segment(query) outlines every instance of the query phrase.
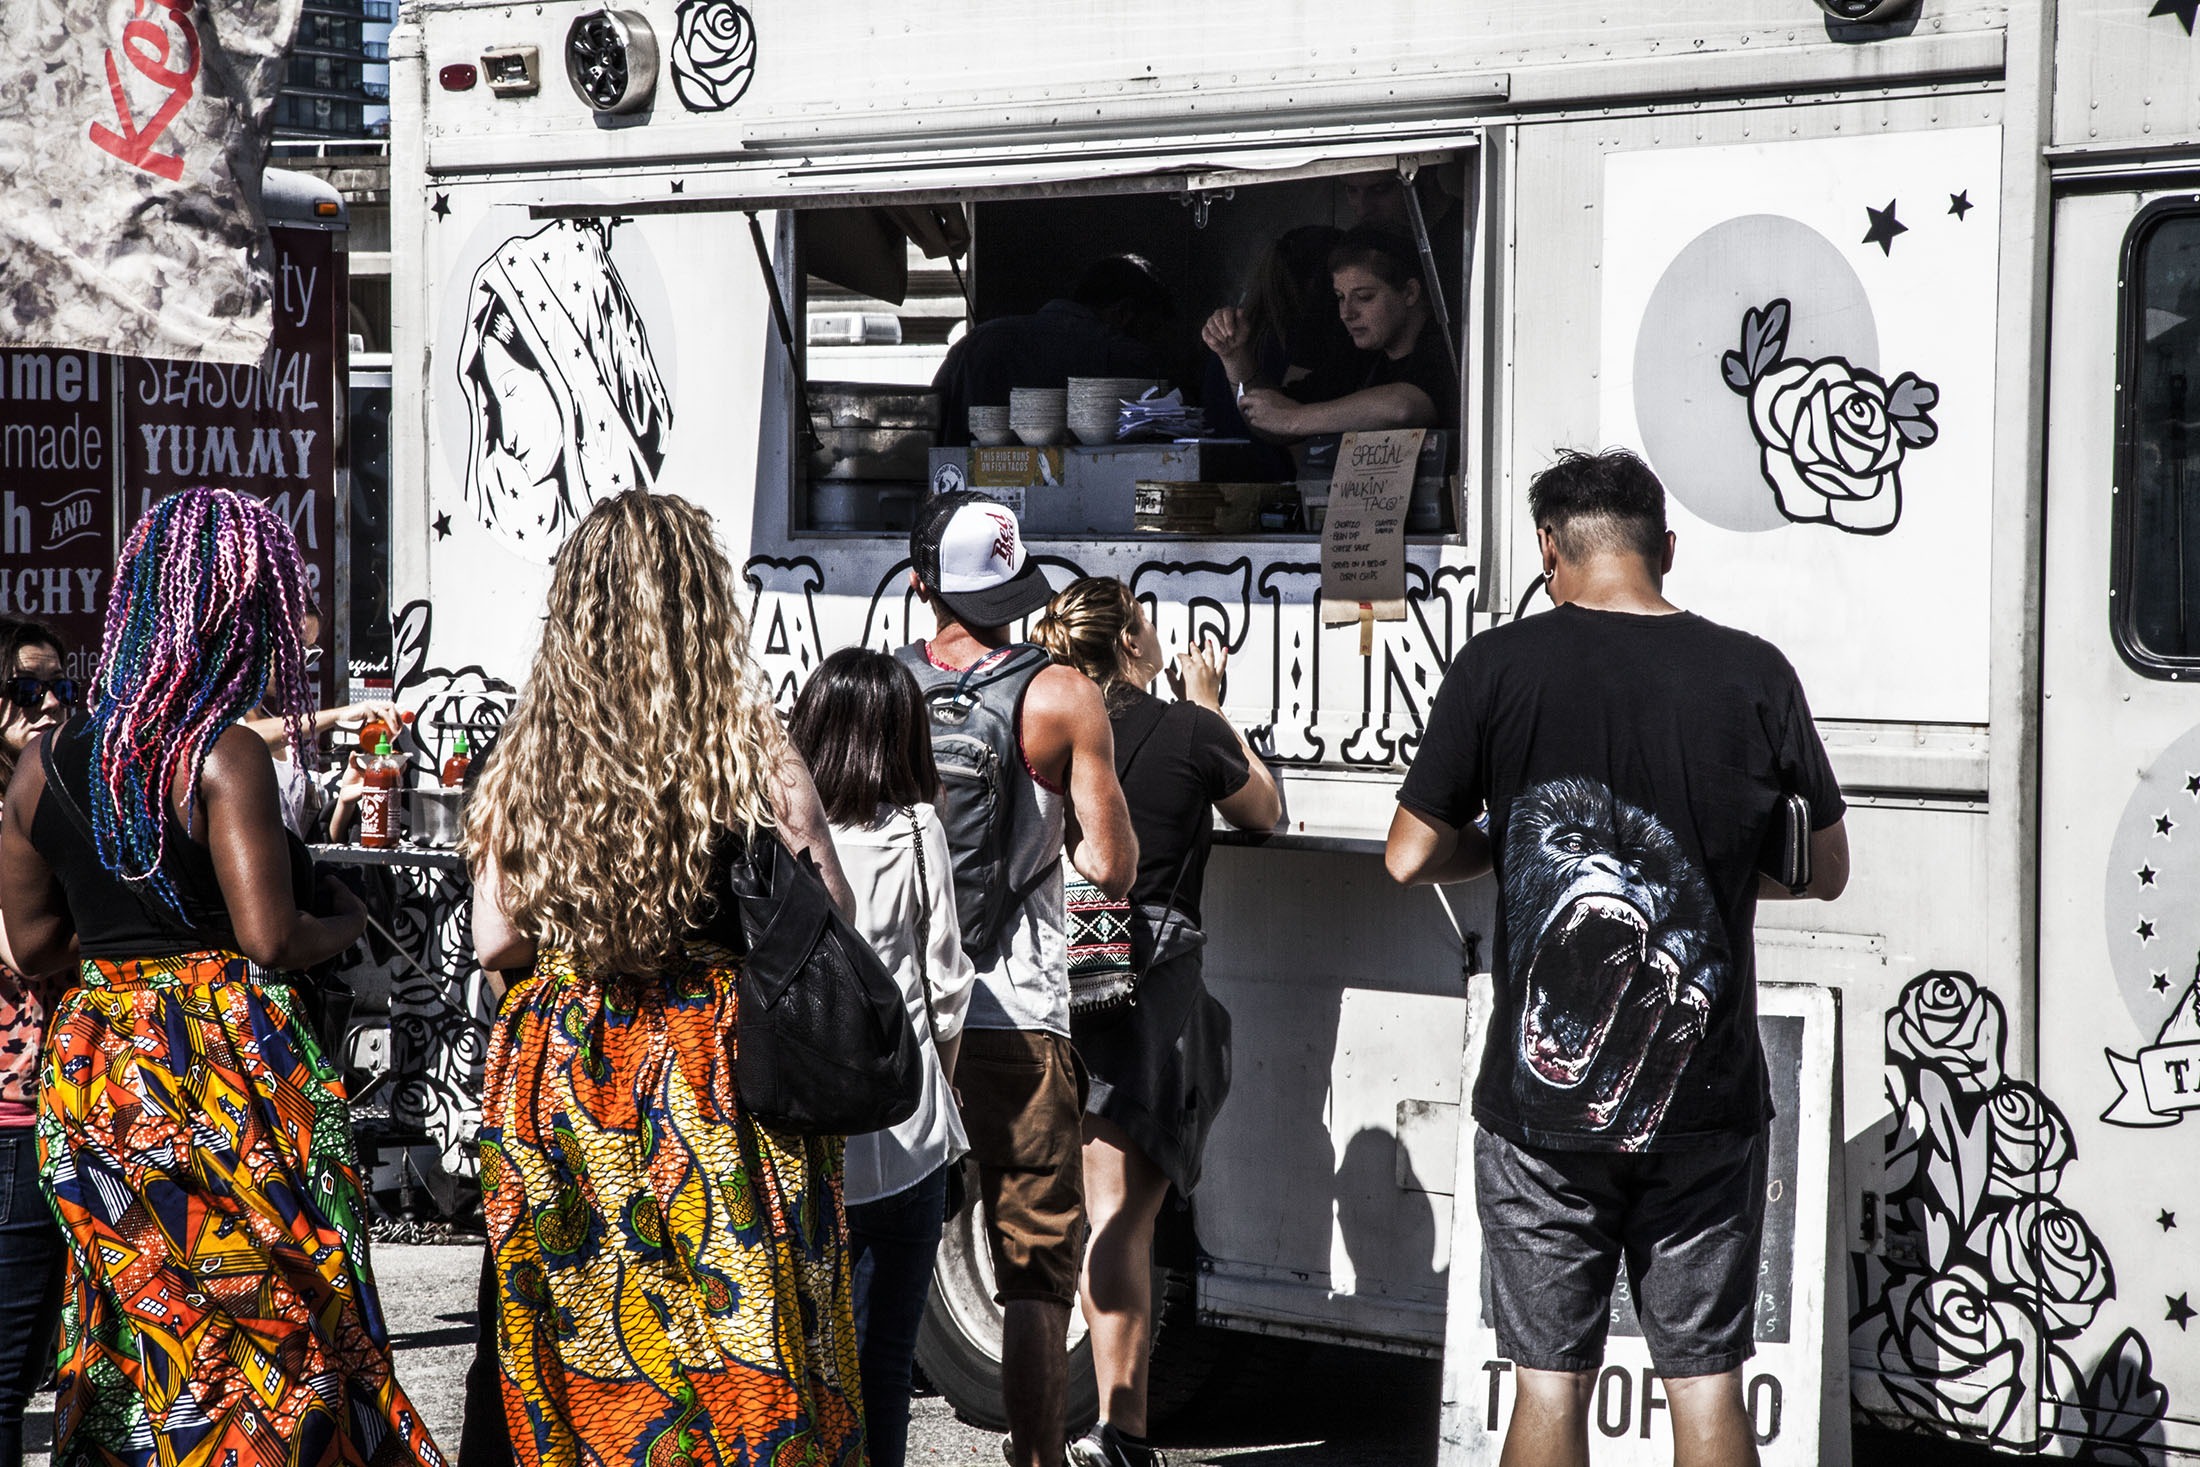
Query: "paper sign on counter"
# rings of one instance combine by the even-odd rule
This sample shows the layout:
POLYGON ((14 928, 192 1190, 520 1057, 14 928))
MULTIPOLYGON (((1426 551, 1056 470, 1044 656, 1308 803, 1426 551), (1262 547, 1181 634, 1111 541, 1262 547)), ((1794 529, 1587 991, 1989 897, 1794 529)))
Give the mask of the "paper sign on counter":
MULTIPOLYGON (((1346 433, 1340 443, 1323 532, 1322 559, 1322 621, 1326 625, 1405 619, 1404 528, 1424 429, 1346 433)), ((1363 630, 1363 650, 1371 650, 1371 628, 1363 630)))

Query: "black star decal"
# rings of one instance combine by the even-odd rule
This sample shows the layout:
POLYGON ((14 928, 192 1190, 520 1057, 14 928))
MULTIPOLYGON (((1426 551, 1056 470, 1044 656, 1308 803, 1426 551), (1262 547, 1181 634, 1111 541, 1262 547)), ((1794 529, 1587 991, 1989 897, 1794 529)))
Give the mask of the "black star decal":
POLYGON ((2155 936, 2154 925, 2150 920, 2142 918, 2135 929, 2135 933, 2144 943, 2153 940, 2155 936))
POLYGON ((2200 1311, 2195 1311, 2189 1304, 2189 1294, 2181 1294, 2173 1298, 2166 1296, 2168 1307, 2166 1319, 2179 1325, 2181 1331, 2186 1329, 2189 1321, 2200 1311))
POLYGON ((2200 0, 2157 0, 2148 18, 2172 15, 2179 20, 2188 36, 2193 34, 2197 12, 2200 12, 2200 0))
MULTIPOLYGON (((2200 774, 2188 774, 2186 782, 2187 794, 2200 799, 2200 774)), ((2196 0, 2199 4, 2200 0, 2196 0)))
POLYGON ((2158 1216, 2158 1223, 2165 1232, 2176 1227, 2176 1214, 2163 1209, 2158 1216))
MULTIPOLYGON (((1948 212, 1962 221, 1969 211, 1975 207, 1968 199, 1967 190, 1950 195, 1951 202, 1948 212)), ((2200 0, 2195 0, 2199 4, 2200 0)))
POLYGON ((449 197, 447 193, 437 193, 431 211, 440 219, 447 217, 450 211, 449 197))
POLYGON ((2169 980, 2166 972, 2154 972, 2151 976, 2153 990, 2158 993, 2166 993, 2169 985, 2169 980))
POLYGON ((2154 886, 2157 873, 2150 865, 2144 865, 2136 874, 2141 886, 2154 886))
POLYGON ((437 516, 433 522, 432 526, 439 540, 447 538, 451 532, 451 522, 449 513, 445 512, 437 516))
POLYGON ((1878 244, 1882 249, 1884 255, 1891 255, 1891 245, 1895 236, 1908 231, 1908 227, 1896 219, 1896 201, 1892 198, 1883 210, 1867 207, 1867 213, 1872 223, 1862 241, 1867 244, 1878 244))
MULTIPOLYGON (((2156 833, 2164 837, 2169 837, 2176 824, 2165 811, 2154 822, 2156 833)), ((2196 0, 2199 4, 2200 0, 2196 0)))
POLYGON ((684 193, 684 180, 673 180, 670 184, 670 191, 675 194, 684 193))

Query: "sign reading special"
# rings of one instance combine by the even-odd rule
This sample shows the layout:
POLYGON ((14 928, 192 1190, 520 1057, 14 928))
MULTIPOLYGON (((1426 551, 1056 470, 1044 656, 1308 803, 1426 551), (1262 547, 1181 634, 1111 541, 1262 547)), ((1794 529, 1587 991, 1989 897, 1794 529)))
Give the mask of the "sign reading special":
POLYGON ((1346 433, 1340 443, 1323 532, 1321 568, 1322 620, 1325 625, 1405 619, 1405 559, 1404 526, 1424 429, 1346 433))

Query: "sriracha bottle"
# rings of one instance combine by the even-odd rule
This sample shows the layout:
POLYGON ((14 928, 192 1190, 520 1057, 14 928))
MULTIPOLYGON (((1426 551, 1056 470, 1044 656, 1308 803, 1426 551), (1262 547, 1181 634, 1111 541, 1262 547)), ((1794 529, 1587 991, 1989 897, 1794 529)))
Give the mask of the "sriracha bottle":
POLYGON ((360 770, 365 787, 359 801, 360 843, 369 848, 388 849, 397 846, 397 789, 401 768, 401 762, 391 755, 389 736, 386 732, 377 742, 373 755, 361 762, 360 770))
POLYGON ((461 730, 455 737, 453 751, 444 763, 441 773, 441 785, 447 789, 462 786, 470 765, 470 747, 465 733, 461 730))

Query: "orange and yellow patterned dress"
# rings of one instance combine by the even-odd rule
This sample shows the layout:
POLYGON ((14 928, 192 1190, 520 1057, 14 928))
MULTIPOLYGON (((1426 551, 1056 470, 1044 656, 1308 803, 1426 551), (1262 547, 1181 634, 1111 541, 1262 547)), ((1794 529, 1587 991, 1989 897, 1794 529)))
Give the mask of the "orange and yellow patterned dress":
POLYGON ((396 1376, 373 1273, 345 1089, 280 983, 261 984, 237 953, 210 951, 141 961, 88 960, 55 1013, 46 1046, 38 1137, 47 1194, 70 1239, 53 1456, 56 1467, 443 1467, 444 1460, 396 1376))
POLYGON ((860 1467, 865 1452, 840 1179, 842 1141, 773 1133, 741 1112, 733 1077, 736 958, 700 944, 647 995, 625 1001, 556 951, 542 954, 531 977, 508 994, 490 1046, 480 1138, 481 1182, 501 1287, 497 1325, 504 1398, 517 1461, 524 1464, 632 1463, 637 1467, 860 1467))

